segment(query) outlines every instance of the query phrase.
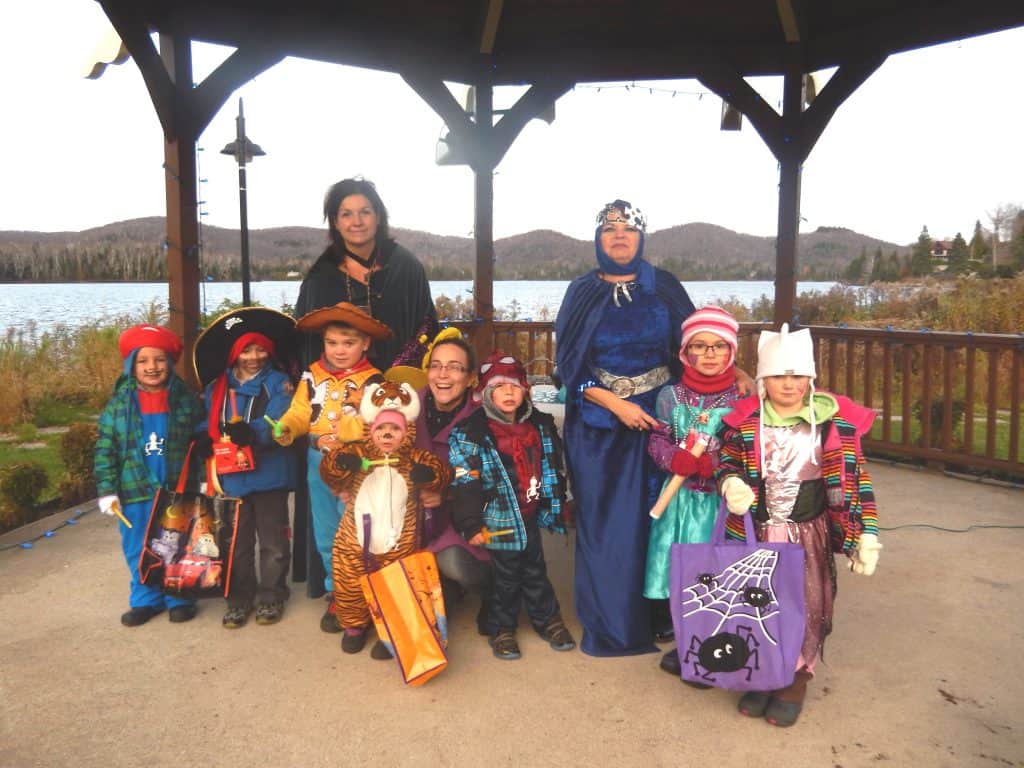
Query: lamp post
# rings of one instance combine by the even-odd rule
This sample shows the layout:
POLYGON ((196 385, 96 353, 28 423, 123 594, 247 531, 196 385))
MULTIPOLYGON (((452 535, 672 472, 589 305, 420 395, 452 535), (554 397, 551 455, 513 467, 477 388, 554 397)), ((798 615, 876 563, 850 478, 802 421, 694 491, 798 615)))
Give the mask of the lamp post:
POLYGON ((243 100, 239 97, 239 108, 236 120, 236 140, 228 144, 221 150, 222 154, 234 156, 238 165, 238 174, 240 209, 241 261, 242 291, 243 306, 251 305, 250 282, 249 244, 247 217, 246 166, 254 157, 266 154, 257 144, 250 142, 245 133, 243 100))

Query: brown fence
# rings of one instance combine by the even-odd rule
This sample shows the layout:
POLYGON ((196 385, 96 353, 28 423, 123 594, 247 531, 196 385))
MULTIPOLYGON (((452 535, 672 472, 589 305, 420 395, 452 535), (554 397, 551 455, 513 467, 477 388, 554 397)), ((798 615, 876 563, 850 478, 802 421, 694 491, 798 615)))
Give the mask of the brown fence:
MULTIPOLYGON (((1024 335, 921 332, 881 329, 811 326, 816 348, 819 387, 848 396, 876 410, 880 414, 864 446, 872 453, 957 470, 981 471, 1016 480, 1024 479, 1022 404, 1024 385, 1024 335)), ((553 324, 545 322, 494 322, 494 346, 519 354, 532 375, 551 375, 556 354, 553 324)), ((752 374, 756 367, 756 338, 768 324, 742 323, 738 364, 752 374)), ((458 324, 472 336, 473 324, 458 324)))

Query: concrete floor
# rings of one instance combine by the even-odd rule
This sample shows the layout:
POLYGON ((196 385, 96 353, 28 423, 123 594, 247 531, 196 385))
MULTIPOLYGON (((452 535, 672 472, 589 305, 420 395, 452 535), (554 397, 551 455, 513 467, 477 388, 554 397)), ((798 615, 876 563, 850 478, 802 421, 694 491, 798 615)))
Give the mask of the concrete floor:
MULTIPOLYGON (((760 764, 770 766, 1024 766, 1024 678, 1015 654, 1024 646, 1023 532, 1019 527, 955 533, 925 527, 883 531, 884 549, 878 573, 869 579, 841 571, 835 626, 799 724, 785 731, 737 715, 733 692, 692 690, 657 669, 657 655, 597 660, 576 652, 555 653, 529 631, 521 631, 522 661, 498 662, 474 630, 475 597, 470 596, 454 615, 449 669, 421 688, 405 688, 394 663, 341 654, 338 638, 317 629, 324 602, 305 598, 300 584, 280 625, 225 631, 220 626, 223 601, 205 600, 197 620, 172 627, 163 615, 141 628, 122 628, 117 618, 127 606, 127 579, 112 519, 90 514, 29 549, 0 551, 0 767, 229 766, 679 766, 760 764)), ((977 523, 1024 525, 1024 492, 881 464, 873 467, 883 527, 922 523, 958 529, 977 523)), ((552 577, 572 629, 572 540, 544 539, 552 577)), ((0 547, 24 540, 67 518, 59 516, 0 538, 0 547)))

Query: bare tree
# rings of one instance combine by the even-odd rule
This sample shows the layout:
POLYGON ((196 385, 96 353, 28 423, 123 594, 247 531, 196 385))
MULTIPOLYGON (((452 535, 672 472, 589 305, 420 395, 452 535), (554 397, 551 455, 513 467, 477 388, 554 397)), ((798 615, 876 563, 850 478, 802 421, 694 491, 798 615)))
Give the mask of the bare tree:
POLYGON ((1011 239, 1011 229, 1021 209, 1019 205, 1011 203, 1000 203, 994 210, 986 213, 992 225, 992 265, 994 270, 998 263, 998 249, 1001 234, 1007 233, 1007 240, 1011 239))

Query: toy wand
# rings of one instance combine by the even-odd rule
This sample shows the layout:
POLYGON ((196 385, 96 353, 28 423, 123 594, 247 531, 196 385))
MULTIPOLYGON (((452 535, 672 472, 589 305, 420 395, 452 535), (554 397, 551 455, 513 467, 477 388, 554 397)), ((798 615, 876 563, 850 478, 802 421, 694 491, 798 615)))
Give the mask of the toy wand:
POLYGON ((124 525, 129 529, 133 528, 132 524, 124 515, 120 507, 119 502, 115 499, 111 506, 111 510, 124 525))
POLYGON ((283 429, 280 424, 280 422, 273 419, 264 413, 263 419, 271 426, 274 439, 275 438, 279 438, 283 436, 283 429))
POLYGON ((494 531, 489 531, 485 526, 479 530, 485 544, 490 543, 492 539, 501 536, 509 535, 515 533, 514 529, 505 529, 494 531))

